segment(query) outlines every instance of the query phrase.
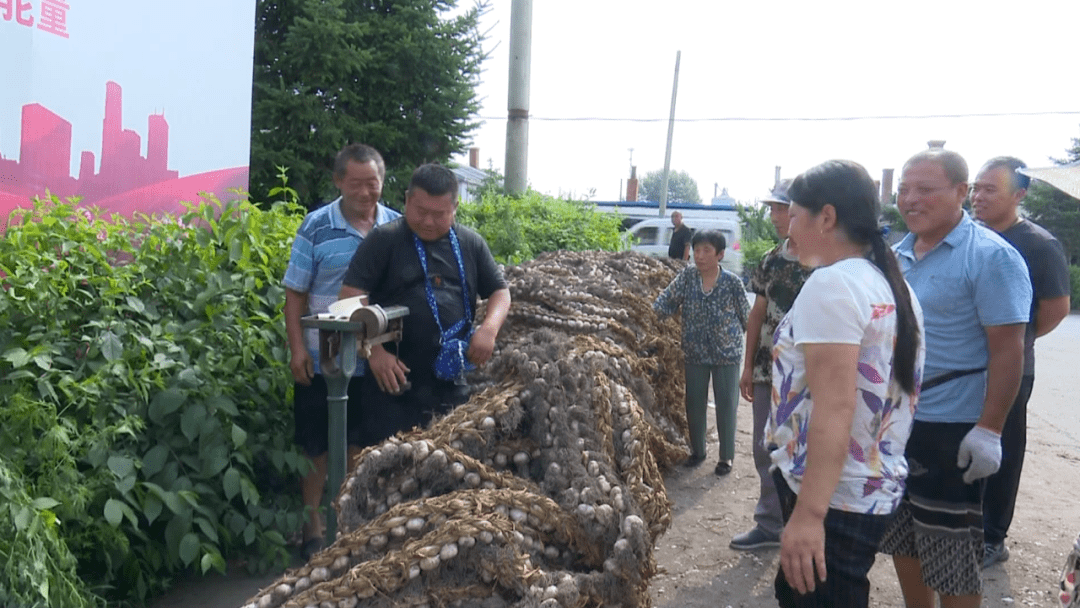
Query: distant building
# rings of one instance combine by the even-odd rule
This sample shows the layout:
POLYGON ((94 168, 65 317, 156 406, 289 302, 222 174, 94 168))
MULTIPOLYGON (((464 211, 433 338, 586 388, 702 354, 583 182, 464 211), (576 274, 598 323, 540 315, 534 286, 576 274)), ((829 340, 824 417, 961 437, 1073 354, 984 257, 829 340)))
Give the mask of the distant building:
POLYGON ((451 169, 457 177, 458 181, 458 198, 459 202, 474 202, 478 197, 477 195, 479 188, 488 177, 488 172, 472 167, 456 167, 451 169))
POLYGON ((734 207, 738 202, 737 200, 730 196, 726 188, 722 188, 720 195, 712 198, 710 204, 714 206, 729 207, 734 207))
POLYGON ((479 169, 479 147, 471 147, 469 150, 469 166, 455 167, 451 169, 456 176, 459 182, 458 191, 458 198, 459 202, 472 202, 478 198, 477 195, 480 187, 489 176, 488 172, 479 169))

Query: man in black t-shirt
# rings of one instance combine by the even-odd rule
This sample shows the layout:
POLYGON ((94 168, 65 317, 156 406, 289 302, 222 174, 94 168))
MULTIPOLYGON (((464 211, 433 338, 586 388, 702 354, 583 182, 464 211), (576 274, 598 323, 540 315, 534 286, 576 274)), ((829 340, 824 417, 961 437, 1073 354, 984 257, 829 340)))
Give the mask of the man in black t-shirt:
POLYGON ((682 222, 682 214, 678 211, 674 211, 671 215, 671 221, 674 228, 669 245, 668 256, 675 259, 689 260, 690 244, 692 234, 692 230, 682 222))
POLYGON ((367 446, 378 442, 400 431, 427 424, 434 415, 444 413, 469 398, 463 374, 452 380, 439 379, 434 364, 444 344, 460 339, 467 345, 466 358, 472 365, 481 366, 491 358, 497 336, 510 307, 510 291, 483 238, 470 228, 455 224, 458 184, 453 172, 439 164, 425 164, 414 171, 406 196, 404 217, 372 230, 358 248, 345 275, 339 299, 368 293, 370 304, 407 306, 410 314, 404 319, 402 340, 399 345, 374 346, 368 361, 371 373, 365 375, 361 391, 363 427, 367 446), (472 317, 479 299, 487 299, 487 316, 477 325, 472 317))
POLYGON ((1002 459, 999 471, 987 479, 983 504, 985 553, 983 568, 1007 560, 1009 554, 1004 542, 1012 519, 1026 446, 1026 412, 1034 381, 1034 343, 1036 338, 1051 332, 1070 311, 1070 278, 1067 260, 1060 242, 1042 227, 1019 216, 1018 209, 1031 179, 1016 170, 1027 166, 1014 157, 997 157, 988 161, 978 173, 972 189, 972 204, 975 217, 1004 238, 1018 250, 1026 261, 1034 295, 1024 341, 1024 366, 1021 385, 1002 432, 1002 459))

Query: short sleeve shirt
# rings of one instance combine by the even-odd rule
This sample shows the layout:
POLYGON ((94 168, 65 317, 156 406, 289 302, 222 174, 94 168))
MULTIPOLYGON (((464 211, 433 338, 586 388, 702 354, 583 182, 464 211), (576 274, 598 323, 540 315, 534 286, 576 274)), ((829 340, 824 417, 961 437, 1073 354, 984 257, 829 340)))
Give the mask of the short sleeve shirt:
POLYGON ((766 298, 766 312, 763 320, 753 363, 753 383, 771 383, 773 337, 777 326, 790 309, 804 283, 813 270, 797 262, 797 258, 788 252, 788 241, 786 240, 767 253, 752 273, 749 284, 750 290, 758 296, 766 298))
MULTIPOLYGON (((897 320, 895 300, 888 282, 878 268, 865 258, 849 258, 816 270, 806 282, 791 309, 778 326, 774 354, 772 405, 766 432, 766 444, 777 446, 771 453, 772 461, 797 493, 806 470, 808 429, 815 405, 808 386, 804 346, 808 344, 840 344, 859 345, 855 406, 846 461, 830 502, 832 509, 869 514, 889 514, 895 510, 901 499, 908 470, 904 452, 919 397, 905 393, 893 376, 892 362, 897 320)), ((916 359, 916 384, 925 356, 925 341, 920 336, 916 359)), ((919 328, 923 327, 922 312, 917 300, 911 298, 919 328)))
MULTIPOLYGON (((368 292, 371 303, 386 306, 397 305, 409 307, 409 314, 404 320, 402 340, 397 354, 411 370, 409 378, 415 381, 429 374, 440 346, 440 334, 426 296, 424 276, 411 230, 403 217, 372 231, 356 251, 343 282, 347 285, 368 292)), ((459 269, 447 235, 437 241, 425 243, 428 271, 443 328, 449 328, 464 316, 459 269)), ((483 238, 470 228, 455 223, 454 228, 459 240, 472 312, 475 316, 478 298, 487 299, 491 294, 507 285, 483 238)))
POLYGON ((669 244, 668 257, 676 259, 682 259, 687 246, 690 242, 692 237, 692 231, 687 225, 683 224, 679 229, 673 231, 671 239, 669 244))
POLYGON ((1068 262, 1061 244, 1053 235, 1039 225, 1027 220, 1021 220, 999 234, 1019 251, 1024 259, 1028 269, 1033 291, 1033 296, 1028 325, 1025 332, 1024 367, 1024 375, 1034 375, 1035 367, 1035 324, 1040 301, 1070 295, 1070 278, 1068 262))
POLYGON ((654 310, 663 315, 672 315, 681 308, 682 314, 682 349, 686 363, 716 366, 741 363, 745 329, 749 312, 749 306, 742 282, 735 274, 722 269, 712 290, 704 293, 702 278, 696 266, 690 265, 681 271, 672 282, 658 297, 653 305, 654 310))
MULTIPOLYGON (((916 261, 913 248, 917 236, 910 234, 894 246, 901 269, 919 300, 925 313, 927 353, 924 379, 930 379, 948 372, 986 367, 988 360, 987 336, 984 327, 1025 323, 1029 320, 1032 292, 1027 268, 1019 252, 993 231, 978 225, 964 211, 961 221, 931 250, 916 261)), ((917 421, 976 423, 982 413, 985 397, 986 376, 985 372, 953 379, 921 393, 917 421)))
MULTIPOLYGON (((340 207, 341 197, 307 214, 296 235, 283 283, 288 289, 309 295, 307 315, 326 313, 330 304, 337 300, 344 276, 355 251, 365 237, 345 219, 340 207)), ((315 373, 321 373, 318 352, 318 329, 304 329, 305 344, 313 359, 315 373)), ((378 203, 374 220, 376 226, 388 223, 401 215, 397 212, 378 203)), ((362 374, 364 368, 362 360, 358 365, 357 372, 362 374)))

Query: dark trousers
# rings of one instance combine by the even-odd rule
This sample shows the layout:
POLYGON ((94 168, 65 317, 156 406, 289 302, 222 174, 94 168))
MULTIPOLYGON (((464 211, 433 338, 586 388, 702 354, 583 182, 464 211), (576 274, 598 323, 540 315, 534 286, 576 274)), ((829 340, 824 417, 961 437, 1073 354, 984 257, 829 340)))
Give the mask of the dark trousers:
MULTIPOLYGON (((309 385, 294 384, 294 442, 311 458, 317 457, 328 452, 329 439, 328 388, 324 375, 316 374, 309 385)), ((349 446, 366 447, 362 435, 362 409, 361 388, 362 376, 352 376, 347 389, 348 398, 346 416, 347 442, 349 446)))
POLYGON ((983 500, 983 522, 985 543, 998 544, 1004 541, 1012 521, 1026 448, 1027 412, 1027 404, 1031 395, 1034 379, 1034 375, 1024 375, 1019 390, 1002 431, 1002 459, 1000 469, 994 474, 987 478, 983 500))
POLYGON ((399 432, 408 431, 415 427, 425 428, 434 417, 444 415, 458 405, 467 402, 469 394, 468 386, 440 380, 426 370, 414 370, 407 375, 412 387, 401 395, 390 395, 380 390, 372 372, 365 375, 361 385, 361 398, 364 404, 362 421, 364 445, 376 445, 399 432))
MULTIPOLYGON (((867 575, 875 560, 879 542, 893 519, 893 515, 873 515, 842 511, 830 508, 824 521, 825 533, 825 556, 827 576, 825 582, 817 581, 813 592, 801 596, 788 583, 780 567, 774 583, 775 595, 781 608, 866 608, 869 604, 869 581, 867 575)), ((798 498, 779 471, 775 469, 773 476, 785 524, 790 518, 798 498)))
POLYGON ((739 394, 739 382, 740 366, 736 364, 721 365, 699 364, 685 364, 685 401, 692 453, 693 456, 705 457, 707 422, 707 395, 711 377, 713 388, 720 460, 732 461, 735 453, 735 444, 736 417, 739 394))

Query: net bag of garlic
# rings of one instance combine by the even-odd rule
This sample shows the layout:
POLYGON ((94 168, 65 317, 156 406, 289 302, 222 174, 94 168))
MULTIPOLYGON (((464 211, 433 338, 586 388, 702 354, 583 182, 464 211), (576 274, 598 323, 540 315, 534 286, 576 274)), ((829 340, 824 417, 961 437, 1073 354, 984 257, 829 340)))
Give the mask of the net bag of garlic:
POLYGON ((676 319, 659 320, 650 307, 655 296, 671 281, 681 264, 634 253, 556 252, 504 270, 514 301, 491 362, 468 377, 475 390, 469 401, 424 429, 398 436, 365 450, 334 501, 341 531, 336 542, 250 599, 243 608, 479 606, 487 608, 522 607, 649 606, 648 583, 656 570, 653 547, 672 519, 661 471, 688 457, 678 325, 676 319))

